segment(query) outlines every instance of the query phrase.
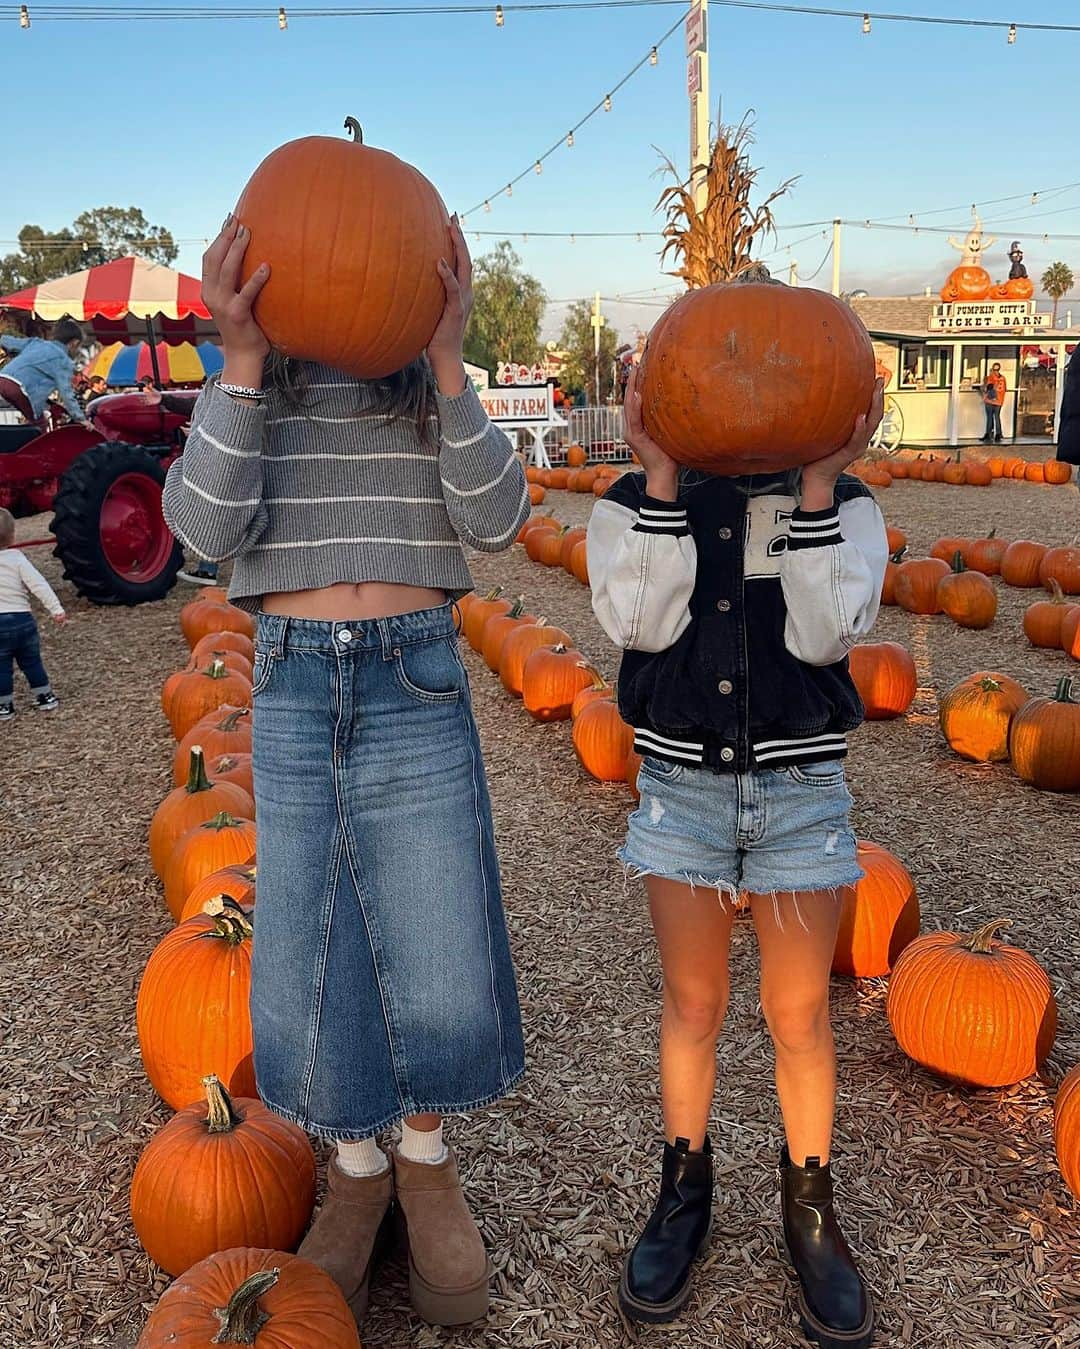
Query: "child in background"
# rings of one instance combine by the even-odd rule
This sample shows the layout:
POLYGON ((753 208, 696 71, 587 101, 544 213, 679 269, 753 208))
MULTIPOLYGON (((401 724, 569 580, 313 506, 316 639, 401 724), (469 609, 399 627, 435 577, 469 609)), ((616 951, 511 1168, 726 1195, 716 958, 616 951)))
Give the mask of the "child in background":
POLYGON ((37 624, 31 611, 30 598, 31 593, 47 608, 58 624, 66 623, 66 615, 58 598, 46 580, 29 561, 21 550, 14 547, 15 521, 10 511, 0 508, 0 719, 9 719, 15 716, 13 697, 13 666, 16 661, 28 681, 38 711, 53 710, 59 705, 41 660, 37 624))

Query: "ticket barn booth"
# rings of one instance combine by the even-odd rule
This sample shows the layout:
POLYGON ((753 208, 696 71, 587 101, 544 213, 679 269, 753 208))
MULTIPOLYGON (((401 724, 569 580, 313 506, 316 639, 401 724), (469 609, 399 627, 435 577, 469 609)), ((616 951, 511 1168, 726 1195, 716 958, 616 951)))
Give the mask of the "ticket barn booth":
POLYGON ((1001 417, 1004 440, 1016 444, 1050 444, 1055 440, 1066 367, 1080 339, 1080 328, 1049 328, 1050 315, 1036 312, 1033 302, 944 303, 930 298, 888 300, 857 297, 852 303, 868 326, 879 364, 890 372, 885 392, 896 401, 903 418, 903 443, 910 446, 957 446, 979 441, 986 430, 982 391, 993 364, 999 364, 1007 389, 1001 417), (889 310, 904 323, 888 324, 889 310), (915 317, 920 310, 926 315, 920 324, 915 317))

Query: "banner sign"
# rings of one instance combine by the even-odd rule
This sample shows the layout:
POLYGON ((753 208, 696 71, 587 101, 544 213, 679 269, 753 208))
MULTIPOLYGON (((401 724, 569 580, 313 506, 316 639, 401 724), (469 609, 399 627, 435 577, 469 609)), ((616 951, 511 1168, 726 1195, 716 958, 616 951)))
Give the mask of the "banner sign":
POLYGON ((700 53, 695 53, 689 57, 687 67, 687 91, 689 96, 692 100, 702 90, 702 62, 700 53))
POLYGON ((522 426, 550 424, 554 419, 553 386, 548 383, 499 385, 479 392, 479 398, 491 422, 497 424, 522 426))
POLYGON ((945 303, 936 305, 929 319, 929 330, 934 331, 945 331, 991 329, 1006 330, 1018 327, 1048 327, 1051 315, 1037 312, 1033 301, 991 302, 945 303))
POLYGON ((703 50, 706 46, 706 16, 699 4, 694 4, 685 21, 686 53, 688 58, 695 53, 703 50))

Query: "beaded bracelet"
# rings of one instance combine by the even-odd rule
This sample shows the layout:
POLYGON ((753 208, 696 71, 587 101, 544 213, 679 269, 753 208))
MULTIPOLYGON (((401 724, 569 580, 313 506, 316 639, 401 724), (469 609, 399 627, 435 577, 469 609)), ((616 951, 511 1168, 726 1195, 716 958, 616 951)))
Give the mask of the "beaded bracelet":
POLYGON ((224 383, 219 381, 217 386, 220 391, 232 397, 259 402, 265 398, 265 390, 250 387, 224 383))

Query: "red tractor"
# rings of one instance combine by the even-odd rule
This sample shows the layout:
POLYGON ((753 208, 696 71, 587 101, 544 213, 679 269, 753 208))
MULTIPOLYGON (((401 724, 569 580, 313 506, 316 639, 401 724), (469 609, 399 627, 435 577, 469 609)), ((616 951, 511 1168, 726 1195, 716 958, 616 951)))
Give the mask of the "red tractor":
MULTIPOLYGON (((29 425, 0 425, 0 505, 21 516, 53 509, 54 552, 64 566, 64 575, 82 595, 96 603, 132 605, 162 598, 172 588, 183 559, 182 550, 162 518, 161 496, 166 470, 182 449, 182 429, 190 414, 167 412, 147 401, 140 392, 100 397, 89 406, 94 431, 68 424, 44 433, 29 425)), ((189 392, 192 407, 198 391, 189 392)))

